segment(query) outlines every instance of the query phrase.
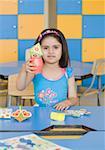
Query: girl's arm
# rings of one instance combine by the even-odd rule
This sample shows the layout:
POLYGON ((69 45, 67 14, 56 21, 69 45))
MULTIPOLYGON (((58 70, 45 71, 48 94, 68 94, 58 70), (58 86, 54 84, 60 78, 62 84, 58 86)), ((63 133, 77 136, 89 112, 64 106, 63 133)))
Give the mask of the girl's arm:
POLYGON ((74 76, 72 76, 72 77, 68 79, 68 101, 69 99, 71 103, 71 107, 73 105, 77 105, 78 103, 77 90, 77 89, 74 76))
POLYGON ((72 77, 68 79, 68 99, 63 101, 59 103, 54 106, 57 110, 62 110, 66 109, 71 106, 76 105, 78 105, 78 100, 76 88, 75 80, 73 76, 72 77))
POLYGON ((35 74, 32 72, 36 69, 35 68, 34 64, 29 62, 28 60, 25 64, 23 64, 22 68, 19 74, 18 73, 17 81, 16 85, 18 90, 23 90, 27 87, 34 77, 35 74))

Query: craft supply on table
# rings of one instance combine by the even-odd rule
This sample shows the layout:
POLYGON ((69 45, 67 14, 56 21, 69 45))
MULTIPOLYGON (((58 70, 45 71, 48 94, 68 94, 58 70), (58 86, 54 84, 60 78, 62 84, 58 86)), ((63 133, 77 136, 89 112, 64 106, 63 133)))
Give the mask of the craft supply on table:
POLYGON ((12 110, 13 109, 7 108, 0 108, 0 118, 3 119, 3 118, 6 119, 10 119, 11 118, 12 110))
POLYGON ((65 115, 72 116, 73 117, 77 117, 77 118, 82 116, 85 115, 90 115, 92 113, 88 111, 85 109, 80 109, 78 110, 66 110, 64 111, 65 115))
POLYGON ((15 112, 12 113, 12 117, 18 121, 21 122, 31 117, 32 116, 31 112, 30 112, 26 110, 21 108, 23 107, 19 106, 19 110, 18 108, 15 112))
POLYGON ((58 121, 64 121, 65 119, 65 114, 63 113, 55 112, 51 112, 50 115, 50 119, 58 121))

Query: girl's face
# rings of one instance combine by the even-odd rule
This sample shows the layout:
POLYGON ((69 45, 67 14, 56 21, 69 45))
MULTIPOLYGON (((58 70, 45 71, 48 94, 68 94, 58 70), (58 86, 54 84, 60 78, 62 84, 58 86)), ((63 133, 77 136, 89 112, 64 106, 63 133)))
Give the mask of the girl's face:
POLYGON ((59 61, 61 57, 62 53, 62 47, 61 43, 58 42, 56 38, 52 37, 48 36, 50 37, 45 37, 47 38, 43 39, 41 46, 42 46, 43 56, 44 62, 50 64, 59 64, 59 61))

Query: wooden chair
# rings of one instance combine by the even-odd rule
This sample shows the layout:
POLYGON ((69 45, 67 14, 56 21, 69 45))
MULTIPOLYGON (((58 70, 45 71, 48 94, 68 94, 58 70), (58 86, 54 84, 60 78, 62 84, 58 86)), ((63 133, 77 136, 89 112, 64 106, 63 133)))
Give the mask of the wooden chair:
MULTIPOLYGON (((101 87, 101 78, 104 74, 105 76, 105 60, 103 57, 102 59, 98 59, 93 62, 93 66, 91 72, 92 76, 92 80, 90 86, 87 88, 82 86, 78 86, 77 88, 77 92, 79 99, 79 104, 80 102, 80 98, 83 96, 87 96, 95 94, 97 94, 97 105, 100 106, 100 95, 103 90, 103 87, 101 87), (93 86, 96 79, 97 76, 98 78, 98 85, 97 89, 94 89, 93 86)), ((105 89, 105 86, 104 87, 105 89)))
POLYGON ((6 107, 7 101, 8 87, 8 81, 3 79, 0 79, 0 100, 4 101, 6 98, 5 108, 6 107), (5 96, 5 99, 4 98, 5 96), (2 98, 3 98, 3 99, 2 100, 2 98))
POLYGON ((12 74, 14 75, 10 75, 8 78, 8 104, 6 105, 11 106, 12 101, 12 97, 15 97, 16 98, 16 102, 18 102, 15 104, 19 105, 21 103, 21 99, 23 102, 23 106, 25 104, 25 100, 30 100, 30 104, 33 105, 32 102, 33 99, 34 101, 34 94, 33 83, 31 82, 28 87, 24 90, 21 91, 17 90, 16 85, 17 74, 12 74))

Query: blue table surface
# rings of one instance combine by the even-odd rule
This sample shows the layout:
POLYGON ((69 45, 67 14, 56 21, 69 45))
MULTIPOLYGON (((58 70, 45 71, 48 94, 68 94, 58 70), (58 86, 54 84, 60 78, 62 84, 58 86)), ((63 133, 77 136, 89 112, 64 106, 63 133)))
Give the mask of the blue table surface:
MULTIPOLYGON (((55 124, 75 125, 83 125, 94 129, 100 131, 105 131, 105 107, 103 106, 97 107, 99 106, 93 106, 95 107, 89 106, 76 106, 69 108, 72 109, 77 109, 79 110, 81 108, 86 109, 91 112, 91 115, 87 116, 82 116, 79 118, 74 118, 70 116, 66 116, 65 121, 61 122, 54 121, 50 119, 50 113, 53 111, 55 111, 55 109, 47 107, 32 107, 28 106, 26 107, 22 107, 32 112, 32 117, 20 123, 14 119, 13 118, 9 119, 1 119, 0 122, 0 131, 4 130, 7 131, 7 130, 12 131, 14 130, 19 131, 26 131, 41 130, 55 124)), ((17 109, 17 107, 12 107, 13 111, 17 109)))
POLYGON ((81 80, 81 77, 91 74, 92 66, 92 64, 88 63, 86 63, 78 61, 73 60, 71 61, 71 65, 72 67, 74 72, 74 76, 78 79, 80 78, 81 80))
MULTIPOLYGON (((105 150, 105 132, 99 131, 93 131, 89 132, 80 138, 78 139, 46 139, 52 142, 65 147, 70 148, 74 150, 105 150)), ((30 134, 33 134, 29 132, 28 133, 26 132, 21 132, 23 133, 17 132, 19 133, 11 132, 13 133, 9 132, 0 132, 0 140, 2 140, 8 138, 19 136, 30 134)))

